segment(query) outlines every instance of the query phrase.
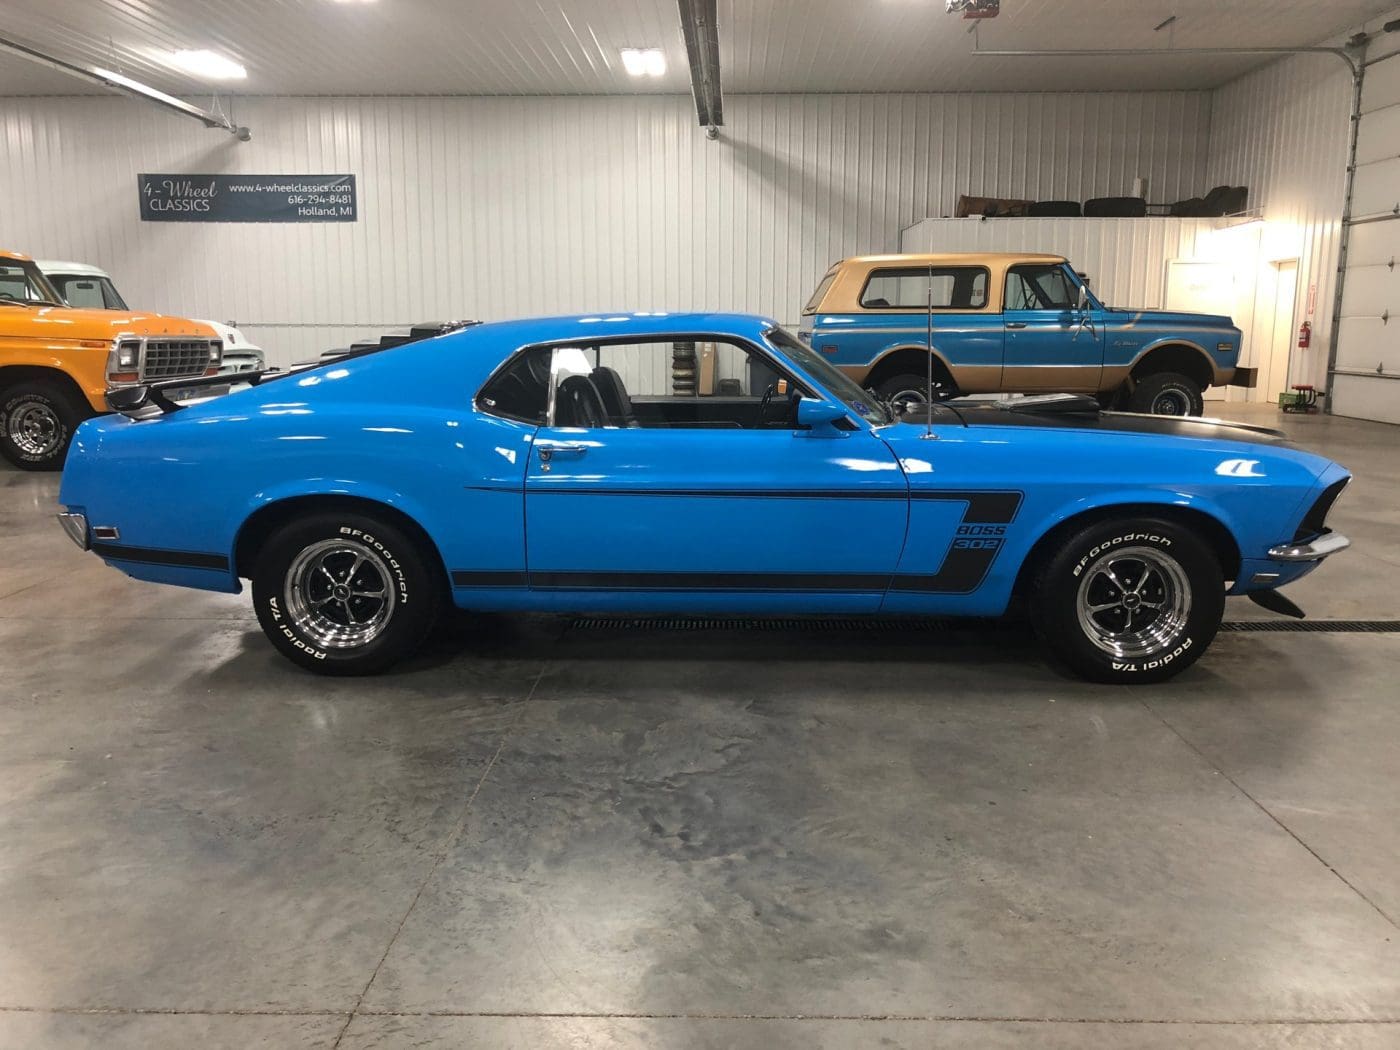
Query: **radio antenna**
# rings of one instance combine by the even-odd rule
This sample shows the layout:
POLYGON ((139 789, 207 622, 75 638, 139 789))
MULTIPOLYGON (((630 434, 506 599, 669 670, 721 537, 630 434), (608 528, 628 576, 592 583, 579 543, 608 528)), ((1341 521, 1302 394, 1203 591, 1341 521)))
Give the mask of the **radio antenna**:
POLYGON ((926 426, 925 439, 932 439, 933 375, 933 281, 934 271, 931 264, 928 270, 927 301, 927 343, 926 366, 926 426))

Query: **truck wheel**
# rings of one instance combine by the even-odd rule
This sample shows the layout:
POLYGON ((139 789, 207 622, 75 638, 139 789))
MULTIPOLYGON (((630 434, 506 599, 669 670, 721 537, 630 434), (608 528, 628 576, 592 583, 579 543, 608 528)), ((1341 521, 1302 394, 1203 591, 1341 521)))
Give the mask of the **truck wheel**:
POLYGON ((12 463, 22 469, 36 471, 54 471, 62 469, 74 431, 87 414, 73 403, 67 393, 55 384, 41 380, 18 383, 0 394, 0 452, 12 463))
POLYGON ((361 512, 320 513, 285 525, 266 540, 253 571, 253 600, 260 624, 270 641, 293 662, 324 675, 374 675, 406 657, 428 636, 441 606, 443 587, 436 562, 399 528, 361 512))
POLYGON ((1224 610, 1224 578, 1219 562, 1211 548, 1185 527, 1161 519, 1139 518, 1090 524, 1069 537, 1039 571, 1031 596, 1032 620, 1049 656, 1089 680, 1113 683, 1147 683, 1167 680, 1196 661, 1214 639, 1224 610))
MULTIPOLYGON (((895 405, 908 404, 923 404, 927 402, 927 389, 928 381, 926 375, 915 375, 911 373, 898 375, 883 382, 874 390, 881 400, 895 405)), ((934 379, 935 391, 948 391, 952 385, 935 370, 934 379)))
POLYGON ((1128 398, 1127 407, 1129 411, 1142 413, 1184 416, 1201 416, 1204 408, 1202 388, 1189 378, 1177 373, 1164 372, 1152 374, 1141 378, 1128 398))

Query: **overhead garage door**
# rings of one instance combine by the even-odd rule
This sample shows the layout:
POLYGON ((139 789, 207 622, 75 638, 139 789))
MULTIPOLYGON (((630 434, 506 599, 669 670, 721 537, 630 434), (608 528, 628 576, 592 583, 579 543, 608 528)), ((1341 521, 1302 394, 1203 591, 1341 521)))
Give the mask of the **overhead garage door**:
POLYGON ((1332 410, 1337 414, 1400 423, 1400 131, 1400 53, 1374 59, 1366 66, 1358 136, 1356 168, 1333 384, 1332 410))

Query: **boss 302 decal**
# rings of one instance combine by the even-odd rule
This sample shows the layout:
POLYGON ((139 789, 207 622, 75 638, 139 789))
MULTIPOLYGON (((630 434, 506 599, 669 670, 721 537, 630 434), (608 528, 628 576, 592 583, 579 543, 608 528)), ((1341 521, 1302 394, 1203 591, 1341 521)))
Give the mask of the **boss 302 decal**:
POLYGON ((966 506, 948 550, 936 574, 896 574, 891 581, 891 591, 960 594, 972 593, 980 586, 1002 548, 1007 528, 1013 523, 1023 501, 1023 493, 1016 491, 970 491, 927 490, 910 493, 913 501, 965 502, 966 506))

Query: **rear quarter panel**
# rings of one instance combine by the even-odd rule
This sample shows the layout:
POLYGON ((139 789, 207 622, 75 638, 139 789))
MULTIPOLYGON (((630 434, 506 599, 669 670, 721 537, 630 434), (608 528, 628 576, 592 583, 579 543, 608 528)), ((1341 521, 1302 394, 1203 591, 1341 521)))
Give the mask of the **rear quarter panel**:
POLYGON ((417 344, 392 353, 417 357, 386 368, 387 355, 331 364, 302 375, 275 380, 154 420, 135 422, 119 416, 89 421, 80 427, 64 473, 60 502, 85 511, 92 525, 117 525, 122 546, 215 554, 229 560, 225 569, 171 568, 123 561, 114 564, 139 578, 235 592, 240 587, 232 561, 240 528, 254 512, 276 502, 308 494, 361 497, 397 508, 422 525, 436 544, 446 568, 521 570, 524 563, 522 481, 532 427, 474 413, 471 398, 489 368, 445 347, 417 344))

